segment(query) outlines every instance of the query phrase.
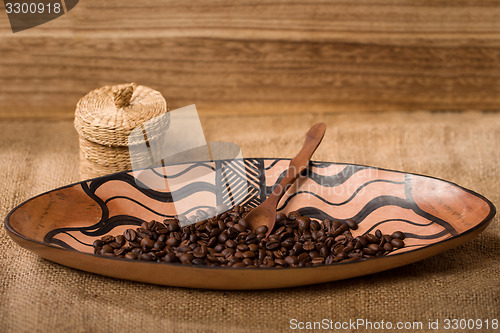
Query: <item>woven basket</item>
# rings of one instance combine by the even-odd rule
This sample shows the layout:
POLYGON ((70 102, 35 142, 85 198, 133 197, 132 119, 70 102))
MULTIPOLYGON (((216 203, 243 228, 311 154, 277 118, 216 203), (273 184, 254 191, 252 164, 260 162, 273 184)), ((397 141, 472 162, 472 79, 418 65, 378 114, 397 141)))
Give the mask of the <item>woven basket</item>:
POLYGON ((137 127, 147 121, 167 112, 167 102, 159 92, 147 87, 132 83, 119 85, 103 87, 90 92, 79 101, 76 107, 74 125, 80 137, 80 179, 92 178, 112 173, 131 169, 129 150, 129 135, 137 127))

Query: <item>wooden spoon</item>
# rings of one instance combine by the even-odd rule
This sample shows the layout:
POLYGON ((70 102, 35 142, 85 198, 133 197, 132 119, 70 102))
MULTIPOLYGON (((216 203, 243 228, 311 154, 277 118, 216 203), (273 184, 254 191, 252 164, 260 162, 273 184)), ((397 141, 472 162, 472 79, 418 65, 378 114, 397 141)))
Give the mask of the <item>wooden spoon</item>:
POLYGON ((285 176, 268 197, 268 198, 257 207, 251 210, 245 218, 248 224, 250 229, 254 231, 261 226, 267 226, 266 236, 270 234, 274 227, 277 213, 276 211, 278 203, 290 186, 294 183, 301 173, 308 167, 311 157, 321 142, 325 133, 326 127, 325 123, 317 123, 310 128, 306 135, 305 141, 299 153, 291 160, 285 176))

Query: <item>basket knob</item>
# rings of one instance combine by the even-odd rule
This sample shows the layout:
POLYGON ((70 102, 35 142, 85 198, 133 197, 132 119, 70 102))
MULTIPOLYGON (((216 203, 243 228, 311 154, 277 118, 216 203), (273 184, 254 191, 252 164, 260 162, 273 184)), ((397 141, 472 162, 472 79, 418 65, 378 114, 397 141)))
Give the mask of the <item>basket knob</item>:
POLYGON ((121 87, 113 91, 114 97, 114 102, 116 107, 119 108, 124 108, 130 105, 130 102, 136 85, 135 83, 131 83, 131 84, 124 86, 121 87))

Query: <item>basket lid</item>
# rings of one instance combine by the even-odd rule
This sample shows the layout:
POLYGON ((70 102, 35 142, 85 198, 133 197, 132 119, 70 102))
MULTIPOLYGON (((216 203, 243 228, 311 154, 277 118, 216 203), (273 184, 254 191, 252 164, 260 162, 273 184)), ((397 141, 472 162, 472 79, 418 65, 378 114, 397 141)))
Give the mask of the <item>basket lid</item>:
POLYGON ((76 107, 74 124, 79 135, 90 141, 103 145, 110 146, 128 146, 128 137, 132 130, 148 120, 167 112, 167 102, 159 92, 148 87, 131 83, 112 86, 106 86, 92 91, 82 98, 81 98, 76 107))

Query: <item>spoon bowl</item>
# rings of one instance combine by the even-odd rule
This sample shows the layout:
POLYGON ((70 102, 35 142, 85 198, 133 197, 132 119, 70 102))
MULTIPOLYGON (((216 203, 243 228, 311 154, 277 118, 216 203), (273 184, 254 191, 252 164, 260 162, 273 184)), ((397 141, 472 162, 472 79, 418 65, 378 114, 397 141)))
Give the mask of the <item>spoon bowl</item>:
POLYGON ((251 230, 255 232, 258 227, 267 226, 266 237, 270 234, 273 229, 276 222, 276 209, 279 202, 288 189, 297 179, 304 170, 308 167, 311 157, 323 139, 326 129, 326 124, 321 122, 312 126, 306 134, 305 141, 300 151, 291 161, 285 175, 280 183, 274 189, 267 199, 258 206, 249 212, 245 219, 251 230))

